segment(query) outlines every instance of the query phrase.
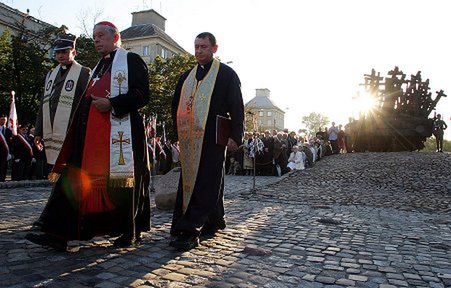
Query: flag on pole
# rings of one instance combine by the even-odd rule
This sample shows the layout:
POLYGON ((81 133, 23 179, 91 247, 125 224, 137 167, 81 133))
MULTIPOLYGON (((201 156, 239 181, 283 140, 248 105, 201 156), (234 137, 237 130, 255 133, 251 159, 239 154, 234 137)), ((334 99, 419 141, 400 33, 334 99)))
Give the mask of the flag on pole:
POLYGON ((150 140, 150 138, 154 138, 156 135, 156 121, 157 117, 155 116, 150 116, 150 118, 146 126, 146 135, 150 140))
POLYGON ((15 92, 13 91, 11 91, 11 100, 9 116, 8 127, 12 132, 13 135, 17 135, 17 131, 18 121, 17 113, 15 103, 15 92))
POLYGON ((156 147, 159 153, 157 154, 162 155, 163 155, 163 156, 166 160, 167 156, 160 141, 161 140, 158 136, 157 138, 155 138, 156 143, 156 147))
POLYGON ((165 122, 163 121, 162 125, 163 131, 163 137, 162 135, 163 139, 162 137, 163 145, 167 142, 165 141, 167 141, 165 127, 165 122))

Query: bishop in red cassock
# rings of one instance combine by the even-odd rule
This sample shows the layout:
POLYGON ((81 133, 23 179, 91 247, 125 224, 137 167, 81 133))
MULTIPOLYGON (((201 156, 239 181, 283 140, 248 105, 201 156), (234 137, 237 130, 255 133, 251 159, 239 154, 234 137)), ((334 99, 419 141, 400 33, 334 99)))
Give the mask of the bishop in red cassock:
POLYGON ((149 90, 147 66, 138 55, 120 48, 120 33, 114 24, 104 21, 95 25, 93 34, 95 47, 102 57, 93 71, 90 81, 77 109, 60 153, 52 172, 56 182, 53 188, 52 194, 41 217, 43 234, 29 234, 25 237, 32 242, 65 250, 68 240, 87 240, 99 235, 120 236, 114 243, 119 246, 128 246, 140 240, 140 232, 150 230, 149 165, 144 129, 143 119, 137 111, 149 102, 149 90))

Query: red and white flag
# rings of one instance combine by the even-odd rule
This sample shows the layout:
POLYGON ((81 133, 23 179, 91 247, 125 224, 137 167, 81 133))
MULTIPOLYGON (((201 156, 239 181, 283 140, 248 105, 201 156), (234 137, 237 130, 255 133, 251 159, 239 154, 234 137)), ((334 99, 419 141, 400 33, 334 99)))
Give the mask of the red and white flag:
POLYGON ((146 134, 149 139, 154 138, 156 135, 156 131, 157 117, 155 116, 150 116, 150 119, 146 127, 146 134))
POLYGON ((154 140, 156 140, 157 150, 159 151, 159 155, 164 155, 162 156, 166 159, 167 156, 164 150, 162 145, 161 144, 159 137, 158 137, 154 140))
POLYGON ((17 135, 17 131, 18 121, 17 113, 15 103, 15 96, 14 98, 15 92, 13 91, 11 91, 11 99, 10 110, 9 115, 8 128, 11 129, 13 135, 17 135))

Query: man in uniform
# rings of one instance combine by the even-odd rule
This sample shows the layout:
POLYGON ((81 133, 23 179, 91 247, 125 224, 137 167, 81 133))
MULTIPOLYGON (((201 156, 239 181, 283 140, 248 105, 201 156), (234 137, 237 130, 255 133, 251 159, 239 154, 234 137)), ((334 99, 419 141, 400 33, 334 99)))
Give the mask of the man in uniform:
POLYGON ((18 134, 13 136, 12 143, 12 151, 14 156, 14 160, 12 166, 12 173, 11 177, 13 181, 25 180, 28 178, 31 168, 33 156, 33 150, 32 145, 33 143, 27 134, 27 127, 23 125, 18 125, 18 134))
POLYGON ((57 178, 53 191, 54 195, 49 201, 45 215, 42 220, 43 235, 28 234, 26 238, 35 243, 65 250, 68 240, 87 240, 99 235, 120 236, 113 243, 118 246, 129 246, 140 240, 141 232, 150 230, 149 171, 143 120, 138 110, 149 102, 148 67, 138 54, 130 53, 120 47, 120 33, 114 24, 105 21, 95 24, 93 34, 95 48, 102 57, 94 70, 92 77, 76 111, 62 148, 53 168, 51 178, 57 178))
POLYGON ((179 141, 181 166, 182 171, 178 189, 176 204, 172 220, 171 234, 177 238, 169 244, 179 250, 189 250, 199 245, 199 236, 212 237, 217 231, 225 228, 223 196, 224 186, 224 164, 226 147, 216 143, 216 135, 225 131, 216 131, 217 116, 230 117, 231 121, 231 129, 227 146, 232 151, 236 150, 242 141, 244 129, 244 108, 240 86, 240 81, 236 73, 229 67, 213 57, 218 48, 215 37, 211 33, 205 32, 198 35, 195 40, 195 55, 197 62, 196 66, 182 75, 177 85, 172 104, 172 115, 179 141))
POLYGON ((12 131, 8 128, 6 126, 7 121, 7 117, 5 115, 1 115, 0 120, 0 182, 4 182, 6 178, 7 169, 8 163, 8 161, 11 157, 11 151, 10 151, 12 135, 12 131))

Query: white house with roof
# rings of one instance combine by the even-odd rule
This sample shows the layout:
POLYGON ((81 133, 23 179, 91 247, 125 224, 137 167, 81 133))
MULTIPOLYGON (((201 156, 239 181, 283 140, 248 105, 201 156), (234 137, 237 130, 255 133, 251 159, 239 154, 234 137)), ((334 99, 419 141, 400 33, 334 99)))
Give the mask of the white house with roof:
POLYGON ((245 108, 246 112, 251 112, 256 118, 258 129, 258 131, 271 130, 275 129, 280 131, 284 129, 284 118, 285 112, 274 103, 270 96, 270 90, 266 88, 261 89, 256 89, 256 96, 249 101, 245 104, 245 108))

